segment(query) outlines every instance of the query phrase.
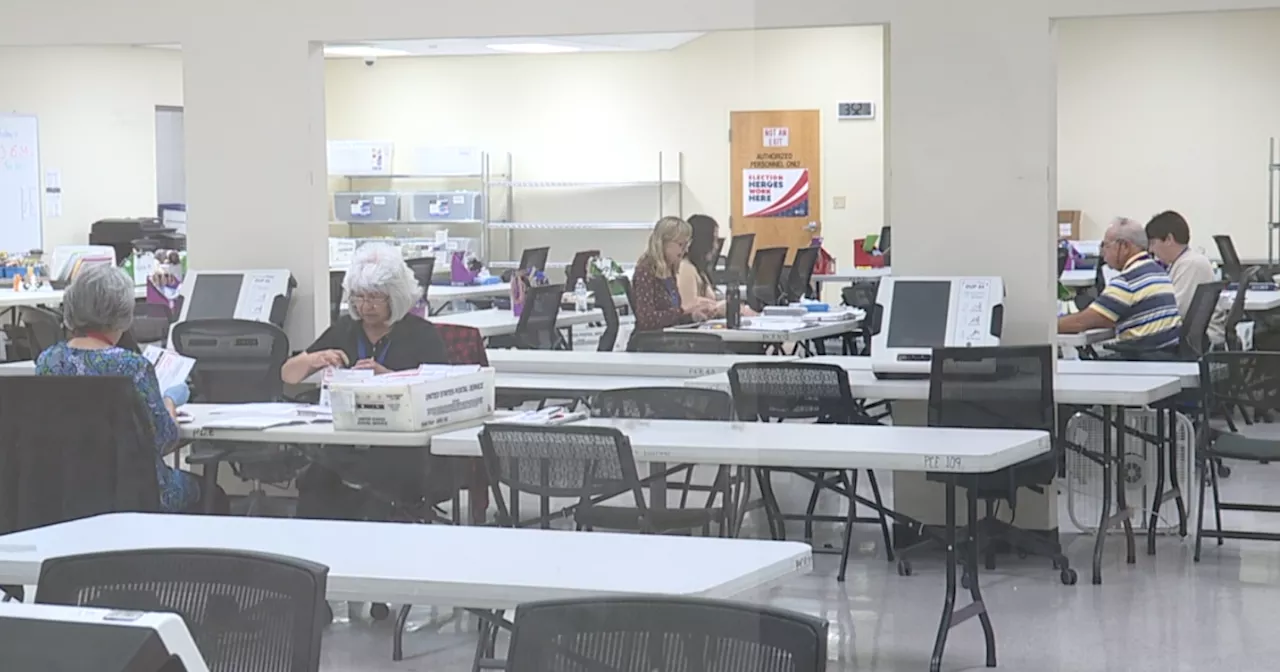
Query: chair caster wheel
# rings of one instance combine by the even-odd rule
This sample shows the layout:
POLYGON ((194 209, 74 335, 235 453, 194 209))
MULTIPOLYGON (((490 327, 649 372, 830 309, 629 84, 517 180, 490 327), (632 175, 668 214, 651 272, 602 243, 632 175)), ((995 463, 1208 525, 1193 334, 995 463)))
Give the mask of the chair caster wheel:
POLYGON ((900 560, 897 565, 897 572, 899 576, 911 576, 913 572, 911 564, 904 560, 900 560))
POLYGON ((962 573, 960 579, 960 585, 963 589, 967 590, 971 588, 971 580, 970 576, 966 573, 962 573))
POLYGON ((370 618, 375 621, 383 621, 390 617, 390 610, 387 604, 381 603, 374 603, 370 605, 370 618))
POLYGON ((1231 467, 1225 464, 1219 464, 1217 468, 1217 474, 1219 478, 1229 478, 1232 472, 1231 467))
POLYGON ((1061 570, 1060 579, 1063 585, 1071 586, 1076 585, 1078 578, 1077 572, 1073 569, 1068 568, 1061 570))

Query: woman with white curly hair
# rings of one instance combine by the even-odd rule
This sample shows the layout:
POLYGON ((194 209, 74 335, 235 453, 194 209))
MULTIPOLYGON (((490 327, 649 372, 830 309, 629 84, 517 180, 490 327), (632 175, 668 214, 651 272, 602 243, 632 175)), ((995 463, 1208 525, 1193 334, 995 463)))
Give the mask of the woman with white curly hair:
MULTIPOLYGON (((285 383, 298 383, 316 371, 328 367, 365 369, 380 373, 415 369, 422 364, 449 364, 445 342, 433 325, 410 312, 423 293, 412 271, 404 262, 399 251, 388 244, 373 243, 359 247, 344 278, 343 289, 349 313, 340 317, 306 351, 291 358, 282 367, 281 376, 285 383)), ((363 492, 347 487, 336 472, 314 462, 298 480, 299 497, 297 515, 303 518, 360 520, 370 516, 371 502, 363 492)))
POLYGON ((330 326, 306 351, 286 361, 280 372, 285 383, 297 384, 316 371, 330 366, 372 370, 378 373, 415 369, 421 364, 445 364, 449 362, 444 342, 432 324, 409 312, 424 294, 412 271, 404 262, 398 250, 388 244, 372 243, 359 247, 344 278, 343 287, 349 313, 330 326))

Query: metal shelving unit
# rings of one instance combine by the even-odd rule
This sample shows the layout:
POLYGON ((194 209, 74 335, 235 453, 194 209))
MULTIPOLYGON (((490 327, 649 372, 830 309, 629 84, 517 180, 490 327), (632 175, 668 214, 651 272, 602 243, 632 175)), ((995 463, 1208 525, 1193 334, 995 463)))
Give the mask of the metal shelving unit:
POLYGON ((1267 238, 1268 244, 1268 267, 1274 267, 1277 261, 1277 237, 1280 233, 1280 149, 1276 138, 1272 137, 1269 144, 1268 181, 1268 195, 1269 199, 1268 208, 1267 238))
MULTIPOLYGON (((675 176, 671 176, 665 162, 671 153, 657 152, 656 180, 621 181, 517 180, 514 165, 509 155, 507 160, 508 172, 505 179, 490 179, 486 186, 491 194, 493 189, 505 190, 505 212, 507 217, 514 216, 517 194, 519 190, 626 189, 653 189, 657 202, 657 214, 653 218, 628 221, 517 221, 491 219, 486 225, 486 232, 497 230, 506 232, 506 248, 509 254, 514 253, 514 231, 638 231, 651 229, 656 220, 669 214, 683 215, 683 153, 675 153, 675 176), (669 213, 666 206, 669 189, 675 189, 676 213, 669 213)), ((517 261, 489 259, 489 265, 496 268, 513 267, 517 261)), ((550 262, 547 267, 566 267, 568 262, 550 262)), ((486 215, 492 212, 493 208, 486 208, 486 215)), ((485 249, 492 249, 486 240, 485 249)))

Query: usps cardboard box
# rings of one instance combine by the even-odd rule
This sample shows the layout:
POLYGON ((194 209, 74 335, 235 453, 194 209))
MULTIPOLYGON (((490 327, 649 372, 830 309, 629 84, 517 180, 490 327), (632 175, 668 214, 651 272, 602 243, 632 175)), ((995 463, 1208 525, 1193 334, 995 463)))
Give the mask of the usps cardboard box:
POLYGON ((330 386, 329 394, 335 430, 407 432, 427 430, 483 418, 493 414, 495 402, 495 374, 493 368, 482 368, 475 372, 446 377, 428 378, 411 375, 378 376, 364 381, 335 381, 330 386))

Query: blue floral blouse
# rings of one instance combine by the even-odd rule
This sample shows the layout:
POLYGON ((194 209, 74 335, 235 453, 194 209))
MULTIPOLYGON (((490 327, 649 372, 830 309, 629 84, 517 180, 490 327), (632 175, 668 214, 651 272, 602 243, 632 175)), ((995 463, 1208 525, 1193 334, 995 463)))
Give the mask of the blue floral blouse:
POLYGON ((117 347, 94 350, 73 348, 64 342, 52 346, 41 353, 36 362, 36 375, 89 376, 99 375, 128 377, 132 379, 147 408, 154 432, 156 453, 156 467, 160 490, 162 509, 172 512, 186 509, 199 500, 199 484, 192 475, 170 467, 162 461, 165 449, 175 444, 179 438, 178 428, 165 407, 156 375, 150 363, 139 354, 117 347))

